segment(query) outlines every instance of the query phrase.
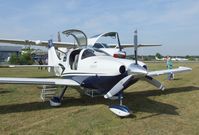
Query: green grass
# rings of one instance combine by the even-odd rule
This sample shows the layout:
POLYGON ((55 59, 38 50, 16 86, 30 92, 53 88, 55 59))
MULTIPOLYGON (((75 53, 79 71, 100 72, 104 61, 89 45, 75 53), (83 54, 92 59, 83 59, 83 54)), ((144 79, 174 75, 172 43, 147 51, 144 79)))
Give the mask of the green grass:
MULTIPOLYGON (((156 77, 166 86, 166 90, 162 92, 145 82, 140 81, 126 90, 124 96, 125 96, 124 103, 126 105, 135 113, 127 118, 120 118, 110 112, 107 106, 112 103, 117 103, 117 101, 113 101, 107 100, 102 97, 91 98, 86 96, 81 96, 76 90, 71 88, 66 93, 62 106, 57 108, 53 108, 49 106, 48 102, 43 103, 40 99, 40 90, 37 86, 31 85, 0 85, 0 134, 47 134, 103 134, 133 134, 138 135, 142 134, 153 135, 171 134, 176 135, 186 135, 191 134, 195 135, 199 134, 199 98, 199 63, 174 63, 176 68, 179 65, 192 67, 194 71, 175 75, 176 79, 173 81, 168 81, 166 76, 156 77)), ((36 68, 0 68, 0 76, 35 77, 49 77, 46 71, 41 71, 36 68)), ((161 63, 148 63, 150 70, 162 69, 165 68, 165 64, 161 63)))

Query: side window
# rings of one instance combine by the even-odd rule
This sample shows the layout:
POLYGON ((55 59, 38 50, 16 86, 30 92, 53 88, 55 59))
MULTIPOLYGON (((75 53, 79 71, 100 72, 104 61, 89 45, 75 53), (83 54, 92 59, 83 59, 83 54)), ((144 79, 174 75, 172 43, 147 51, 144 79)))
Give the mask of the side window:
POLYGON ((93 47, 96 48, 105 48, 99 43, 95 43, 93 47))
POLYGON ((84 59, 90 57, 95 56, 94 52, 95 51, 88 49, 84 51, 82 55, 81 59, 84 59))

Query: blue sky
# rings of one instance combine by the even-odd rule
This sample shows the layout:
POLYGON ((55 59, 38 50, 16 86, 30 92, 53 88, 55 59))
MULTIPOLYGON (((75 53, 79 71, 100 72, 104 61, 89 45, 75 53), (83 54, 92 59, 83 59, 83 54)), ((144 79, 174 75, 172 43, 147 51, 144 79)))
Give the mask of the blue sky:
POLYGON ((139 50, 139 54, 155 54, 157 51, 164 55, 199 55, 199 0, 140 0, 142 1, 134 0, 67 0, 25 0, 0 0, 0 38, 11 38, 45 40, 52 38, 56 39, 56 35, 58 31, 62 31, 73 28, 83 30, 89 37, 96 34, 109 31, 115 31, 119 32, 122 43, 132 43, 133 31, 137 28, 139 37, 139 43, 149 43, 162 44, 162 47, 154 48, 144 48, 139 50))

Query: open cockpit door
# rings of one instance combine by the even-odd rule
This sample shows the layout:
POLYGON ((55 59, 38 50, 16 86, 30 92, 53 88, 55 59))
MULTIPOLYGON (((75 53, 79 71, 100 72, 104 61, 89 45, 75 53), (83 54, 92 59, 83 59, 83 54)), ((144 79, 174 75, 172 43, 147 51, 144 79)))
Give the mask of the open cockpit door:
POLYGON ((117 32, 107 32, 105 33, 99 34, 92 37, 88 39, 88 45, 93 46, 94 46, 95 42, 96 44, 98 40, 102 37, 107 37, 116 38, 114 39, 118 38, 117 39, 118 44, 115 46, 120 47, 120 43, 119 36, 117 32))
POLYGON ((78 48, 79 49, 72 50, 72 52, 70 52, 69 59, 69 64, 71 69, 73 70, 77 70, 78 65, 79 55, 82 49, 78 48))
POLYGON ((68 30, 62 32, 66 37, 67 35, 67 37, 71 35, 72 36, 74 37, 77 44, 77 47, 87 46, 87 37, 85 33, 79 30, 75 29, 72 29, 68 30))
POLYGON ((92 47, 100 49, 106 51, 114 57, 117 58, 125 58, 126 56, 126 52, 122 50, 122 47, 120 42, 119 35, 117 32, 105 32, 107 33, 103 33, 92 37, 88 39, 88 45, 92 46, 92 47), (99 43, 99 39, 103 37, 110 37, 116 40, 117 43, 113 45, 115 46, 110 46, 110 44, 99 43))

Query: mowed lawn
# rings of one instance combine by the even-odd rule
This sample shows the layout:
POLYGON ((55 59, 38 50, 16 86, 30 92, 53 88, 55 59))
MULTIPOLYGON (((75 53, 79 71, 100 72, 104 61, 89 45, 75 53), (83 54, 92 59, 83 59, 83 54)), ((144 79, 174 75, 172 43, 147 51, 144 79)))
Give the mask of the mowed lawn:
MULTIPOLYGON (((66 92, 62 106, 57 108, 50 107, 49 103, 41 101, 40 96, 41 88, 33 85, 22 85, 0 84, 0 135, 9 134, 26 134, 24 135, 32 134, 36 135, 43 134, 47 135, 50 134, 63 134, 67 135, 76 134, 78 135, 83 134, 106 134, 123 135, 127 134, 138 135, 198 135, 199 133, 199 63, 174 63, 176 67, 180 65, 193 68, 193 71, 175 75, 175 80, 171 81, 167 80, 167 76, 155 77, 159 80, 167 87, 164 92, 158 90, 146 82, 140 81, 126 90, 124 94, 124 104, 128 106, 133 111, 133 115, 127 118, 120 118, 115 115, 108 109, 108 105, 113 104, 118 104, 118 101, 113 101, 105 99, 102 97, 91 98, 85 95, 80 94, 77 90, 71 88, 66 92)), ((39 70, 36 68, 0 68, 0 76, 27 77, 48 77, 48 74, 46 70, 39 70)), ((147 63, 150 70, 165 69, 165 63, 147 63)))

